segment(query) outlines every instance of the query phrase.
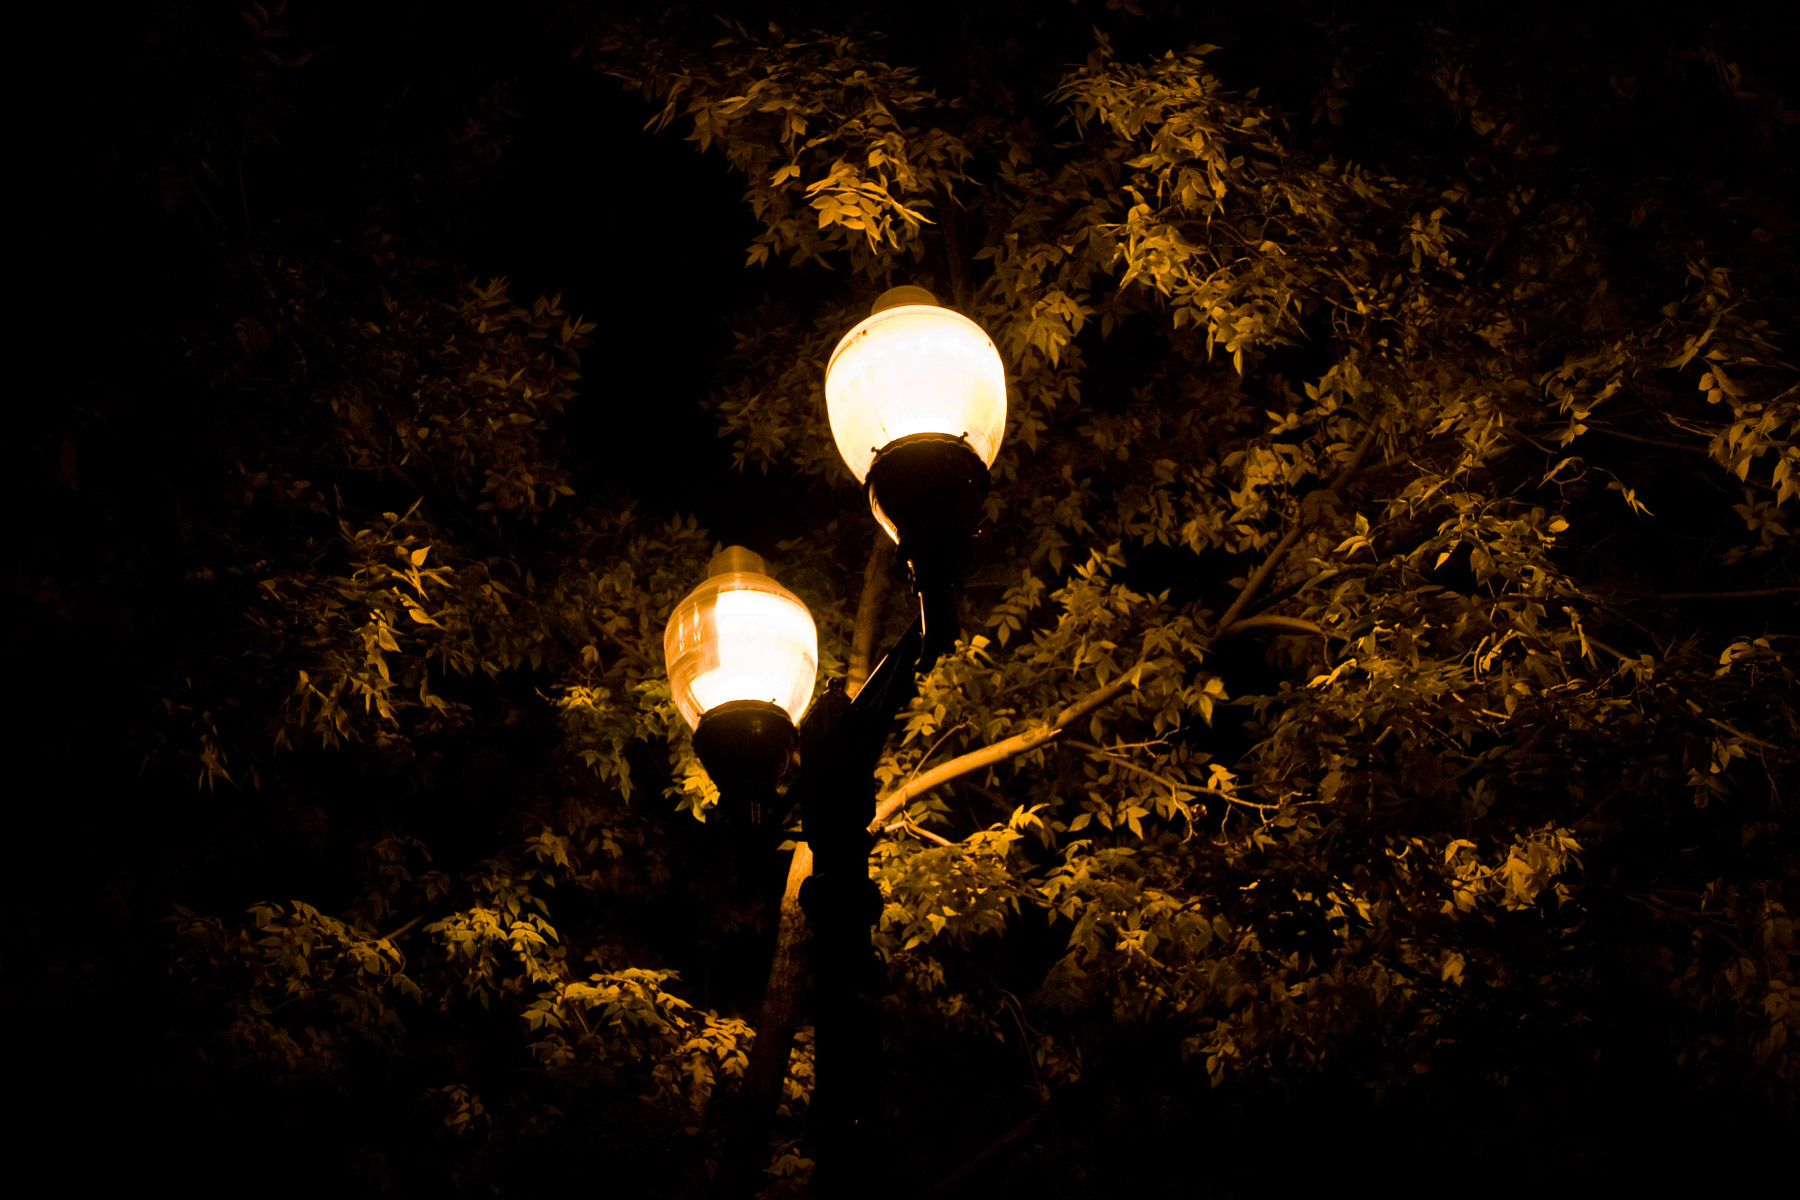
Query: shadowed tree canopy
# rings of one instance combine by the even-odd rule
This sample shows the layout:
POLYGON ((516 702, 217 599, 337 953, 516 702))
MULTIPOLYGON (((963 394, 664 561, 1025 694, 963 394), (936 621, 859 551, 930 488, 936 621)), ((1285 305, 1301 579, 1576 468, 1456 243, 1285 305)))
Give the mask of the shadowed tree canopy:
POLYGON ((700 1196, 755 1089, 768 1090, 764 1196, 810 1195, 812 1043, 797 887, 809 853, 724 823, 662 673, 662 624, 721 543, 749 544, 816 616, 823 682, 856 684, 912 615, 909 588, 825 424, 824 362, 884 288, 919 283, 987 329, 1007 365, 1009 424, 961 603, 964 633, 895 724, 877 775, 885 1110, 871 1194, 1259 1195, 1381 1174, 1401 1194, 1613 1183, 1771 1162, 1795 1115, 1794 946, 1800 475, 1792 17, 1776 4, 1694 8, 1652 21, 1631 5, 1448 5, 1431 15, 1317 1, 1235 6, 1117 2, 631 11, 583 3, 490 7, 160 4, 54 42, 73 90, 50 148, 70 185, 49 335, 69 380, 21 409, 8 659, 17 694, 19 897, 4 943, 5 1000, 31 1038, 54 1131, 122 1144, 134 1177, 188 1177, 199 1190, 509 1193, 578 1186, 700 1196))

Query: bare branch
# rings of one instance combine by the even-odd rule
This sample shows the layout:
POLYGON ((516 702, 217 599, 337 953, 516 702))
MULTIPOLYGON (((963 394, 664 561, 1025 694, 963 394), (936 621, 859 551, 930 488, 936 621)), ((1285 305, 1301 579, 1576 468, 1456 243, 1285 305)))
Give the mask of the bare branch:
POLYGON ((1607 425, 1598 424, 1590 420, 1585 422, 1591 431, 1636 443, 1691 452, 1710 457, 1709 451, 1705 445, 1648 436, 1632 433, 1607 425))
MULTIPOLYGON (((1298 541, 1306 526, 1304 519, 1298 519, 1251 576, 1216 625, 1216 630, 1227 630, 1236 623, 1244 610, 1298 541)), ((1375 439, 1378 426, 1371 425, 1338 475, 1323 491, 1335 492, 1355 474, 1375 439)))
POLYGON ((948 188, 943 188, 938 195, 939 223, 950 280, 952 297, 958 311, 967 311, 969 298, 962 241, 959 234, 957 205, 948 188))
POLYGON ((1218 622, 1216 628, 1227 629, 1236 623, 1240 615, 1300 537, 1303 527, 1301 523, 1297 522, 1278 541, 1271 552, 1250 576, 1243 587, 1218 622))
POLYGON ((1624 592, 1618 593, 1634 599, 1647 600, 1711 600, 1764 598, 1800 592, 1800 586, 1781 586, 1769 588, 1728 591, 1690 592, 1624 592))
POLYGON ((1261 628, 1275 629, 1292 633, 1302 633, 1320 636, 1329 636, 1326 630, 1313 622, 1294 617, 1264 614, 1242 618, 1219 630, 1218 637, 1225 637, 1246 631, 1261 628))
POLYGON ((923 767, 952 735, 969 726, 969 722, 963 720, 943 731, 941 735, 921 757, 908 777, 909 783, 918 776, 923 767))
POLYGON ((1014 736, 960 756, 923 773, 880 800, 871 829, 872 833, 919 795, 963 775, 984 769, 1039 748, 1140 682, 1142 676, 1156 669, 1156 663, 1141 662, 1136 666, 1067 707, 1050 720, 1014 736))
MULTIPOLYGON (((980 771, 1039 748, 1139 684, 1146 675, 1158 669, 1159 664, 1142 659, 1132 668, 1063 709, 1053 718, 1022 733, 960 756, 913 778, 878 801, 875 819, 869 831, 876 832, 917 796, 961 776, 980 771)), ((1252 575, 1214 629, 1215 638, 1231 633, 1234 626, 1252 627, 1251 620, 1263 625, 1298 619, 1261 617, 1239 620, 1240 614, 1299 538, 1306 524, 1298 520, 1252 575)), ((1375 440, 1377 427, 1371 426, 1326 491, 1336 491, 1355 474, 1375 440)), ((1324 633, 1315 626, 1306 632, 1324 633)))
POLYGON ((954 844, 952 841, 924 828, 907 818, 902 817, 883 827, 883 832, 892 832, 903 829, 919 837, 936 843, 941 846, 950 846, 954 844))
POLYGON ((879 626, 881 601, 885 592, 895 551, 894 545, 884 531, 878 530, 865 567, 862 590, 859 600, 846 675, 846 691, 853 699, 871 672, 874 645, 879 626))
POLYGON ((602 635, 630 659, 653 674, 663 671, 663 665, 652 661, 642 650, 626 641, 613 632, 602 626, 600 628, 602 635))
POLYGON ((1300 594, 1315 586, 1353 570, 1370 570, 1379 564, 1370 563, 1351 566, 1332 567, 1321 570, 1305 579, 1276 590, 1265 597, 1260 607, 1266 609, 1282 601, 1300 594))
POLYGON ((412 918, 388 934, 382 935, 379 940, 392 942, 399 938, 416 926, 424 916, 420 915, 412 918))

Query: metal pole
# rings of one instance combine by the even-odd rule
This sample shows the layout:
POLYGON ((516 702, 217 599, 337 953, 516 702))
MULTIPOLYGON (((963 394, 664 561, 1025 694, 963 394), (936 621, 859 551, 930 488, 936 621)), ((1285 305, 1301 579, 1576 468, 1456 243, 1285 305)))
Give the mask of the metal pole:
POLYGON ((804 886, 800 897, 814 931, 813 956, 815 1038, 815 1088, 810 1116, 818 1165, 817 1194, 826 1198, 870 1193, 869 1178, 857 1165, 868 1160, 870 1132, 878 1117, 881 1098, 878 1019, 882 968, 871 946, 871 926, 880 918, 881 893, 868 875, 869 838, 864 828, 873 815, 873 798, 867 783, 832 804, 831 832, 822 838, 808 825, 814 839, 815 873, 804 886))
POLYGON ((875 802, 874 772, 895 714, 915 695, 924 639, 916 621, 899 639, 827 736, 817 739, 789 794, 800 805, 804 831, 814 855, 814 873, 801 888, 800 899, 813 932, 812 962, 815 1032, 815 1087, 810 1116, 818 1173, 816 1194, 822 1197, 879 1194, 879 1183, 861 1169, 871 1153, 870 1133, 880 1114, 882 1092, 879 1044, 879 1006, 886 973, 871 944, 871 930, 882 910, 881 895, 868 870, 875 802))

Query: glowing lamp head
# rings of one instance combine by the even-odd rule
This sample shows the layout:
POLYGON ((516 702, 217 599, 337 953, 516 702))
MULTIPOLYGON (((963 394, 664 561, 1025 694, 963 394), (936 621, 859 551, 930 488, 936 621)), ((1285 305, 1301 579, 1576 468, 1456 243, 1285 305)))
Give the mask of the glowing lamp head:
POLYGON ((743 701, 769 705, 782 710, 790 723, 797 723, 811 701, 818 665, 817 630, 808 609, 798 598, 767 575, 761 556, 735 545, 715 556, 708 568, 709 577, 676 605, 664 633, 665 663, 675 702, 684 719, 697 730, 706 714, 743 701))
POLYGON ((851 329, 834 349, 827 367, 825 390, 830 425, 840 453, 859 482, 867 479, 877 454, 892 443, 914 435, 931 434, 963 439, 986 466, 991 466, 1000 448, 1006 417, 1006 391, 1003 364, 991 339, 972 320, 937 304, 931 293, 917 286, 891 289, 876 301, 872 315, 851 329))

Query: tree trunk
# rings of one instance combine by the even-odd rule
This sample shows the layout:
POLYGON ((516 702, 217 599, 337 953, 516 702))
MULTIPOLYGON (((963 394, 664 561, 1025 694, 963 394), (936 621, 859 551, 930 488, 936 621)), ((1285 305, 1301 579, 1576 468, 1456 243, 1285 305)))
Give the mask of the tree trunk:
POLYGON ((766 1164, 770 1139, 791 1055, 800 998, 807 973, 810 930, 799 904, 800 887, 812 872, 813 855, 809 844, 799 843, 792 855, 779 911, 777 942, 735 1115, 728 1128, 722 1164, 720 1196, 728 1197, 752 1196, 757 1190, 758 1174, 766 1164))

